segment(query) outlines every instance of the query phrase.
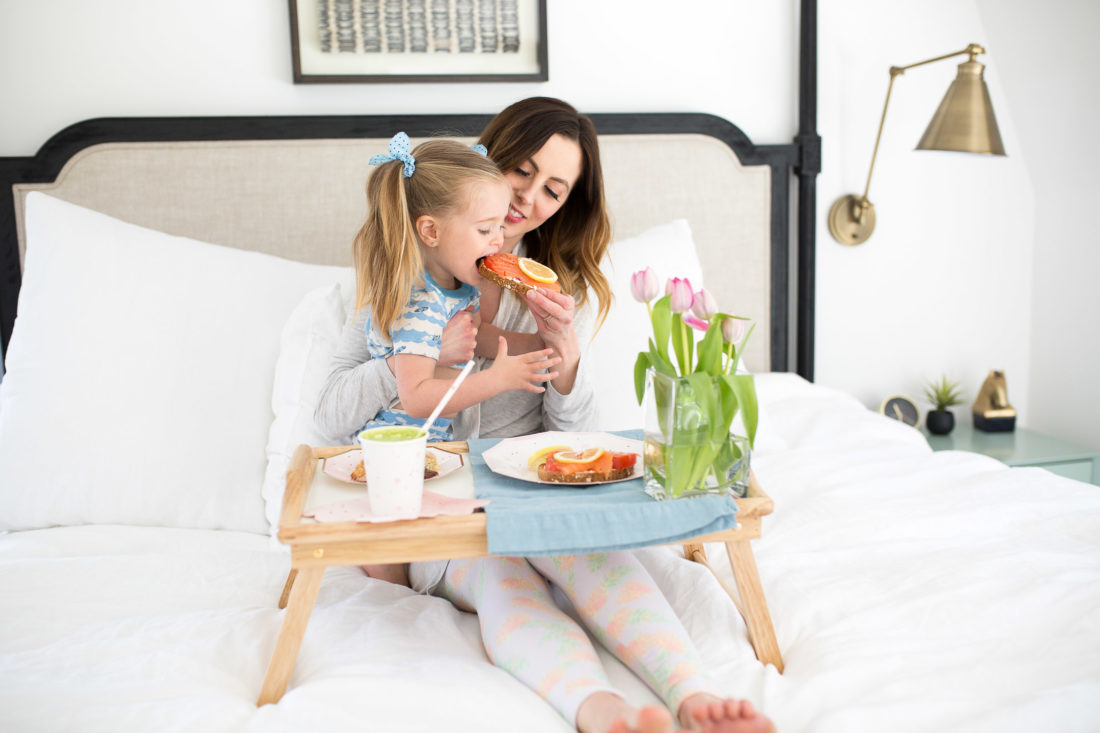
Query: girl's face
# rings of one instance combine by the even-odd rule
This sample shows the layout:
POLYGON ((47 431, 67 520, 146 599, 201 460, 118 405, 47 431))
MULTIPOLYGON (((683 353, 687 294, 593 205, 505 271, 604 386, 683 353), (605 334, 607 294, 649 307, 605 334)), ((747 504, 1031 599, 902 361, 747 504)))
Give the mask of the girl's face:
POLYGON ((477 269, 477 259, 499 252, 503 241, 503 222, 508 209, 510 190, 504 182, 476 181, 466 185, 466 205, 458 211, 444 216, 421 216, 417 222, 417 231, 423 244, 427 270, 440 286, 449 289, 457 288, 459 281, 477 286, 482 281, 477 269))
POLYGON ((537 228, 558 211, 565 202, 581 174, 582 166, 582 153, 579 143, 560 134, 555 134, 527 160, 522 162, 512 170, 504 172, 512 192, 511 201, 505 221, 503 250, 511 252, 525 234, 537 228))

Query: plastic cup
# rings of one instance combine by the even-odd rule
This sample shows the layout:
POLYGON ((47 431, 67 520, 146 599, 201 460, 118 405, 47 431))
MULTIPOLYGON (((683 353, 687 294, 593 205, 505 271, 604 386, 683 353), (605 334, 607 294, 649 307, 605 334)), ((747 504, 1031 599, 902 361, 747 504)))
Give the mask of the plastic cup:
POLYGON ((427 432, 414 426, 385 426, 361 431, 358 436, 363 456, 370 512, 379 519, 410 519, 420 516, 422 500, 427 432))

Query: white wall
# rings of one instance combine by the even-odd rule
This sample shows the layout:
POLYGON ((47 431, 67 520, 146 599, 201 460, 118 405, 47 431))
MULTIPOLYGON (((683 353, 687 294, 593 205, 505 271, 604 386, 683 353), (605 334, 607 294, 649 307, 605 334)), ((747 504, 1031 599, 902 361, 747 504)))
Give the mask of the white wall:
POLYGON ((795 132, 797 83, 794 50, 797 0, 707 1, 688 4, 688 12, 671 13, 665 0, 549 0, 550 82, 519 84, 294 85, 292 81, 287 0, 36 0, 0 0, 0 95, 6 111, 0 118, 0 155, 32 154, 52 133, 73 122, 97 116, 249 114, 364 114, 454 112, 493 113, 514 100, 540 93, 562 97, 586 111, 706 111, 734 120, 757 142, 788 142, 795 132))
MULTIPOLYGON (((965 48, 970 41, 985 43, 985 31, 975 5, 954 0, 931 0, 921 3, 884 3, 877 0, 850 0, 820 4, 820 128, 825 144, 818 202, 818 380, 853 393, 870 405, 893 391, 919 397, 923 382, 944 373, 962 383, 971 400, 990 367, 1006 371, 1010 398, 1026 423, 1028 400, 1034 198, 1013 120, 1001 89, 997 55, 986 55, 986 77, 1009 157, 999 158, 913 150, 963 57, 908 71, 895 82, 869 196, 877 211, 877 227, 868 242, 851 248, 834 243, 824 225, 829 207, 838 195, 863 191, 892 65, 902 66, 965 48)), ((968 419, 968 409, 959 409, 959 417, 968 419)))
POLYGON ((1095 323, 1100 316, 1100 238, 1095 213, 1100 197, 1100 148, 1095 143, 1095 125, 1100 113, 1100 59, 1093 36, 1100 25, 1100 5, 1092 0, 1067 0, 1043 6, 1041 21, 1029 0, 979 0, 978 4, 992 43, 1002 50, 1001 77, 1036 193, 1035 216, 1029 426, 1094 447, 1100 447, 1100 343, 1095 323), (1035 22, 1018 22, 1021 17, 1035 22))
MULTIPOLYGON (((1025 0, 825 0, 819 8, 819 128, 825 144, 818 193, 816 381, 852 392, 871 407, 897 391, 916 397, 924 380, 944 372, 963 382, 971 398, 989 368, 1004 369, 1020 422, 1100 447, 1100 390, 1093 376, 1098 346, 1090 326, 1100 311, 1096 240, 1088 221, 1096 149, 1086 150, 1084 126, 1097 117, 1096 101, 1081 102, 1074 88, 1096 89, 1097 53, 1083 35, 1096 26, 1097 10, 1086 0, 1059 0, 1034 7, 1025 0), (997 159, 911 151, 955 72, 953 60, 913 70, 897 81, 871 191, 879 224, 870 242, 852 249, 835 244, 826 232, 825 215, 836 196, 862 190, 890 67, 964 48, 971 41, 988 46, 986 75, 1010 157, 997 159), (1029 101, 1051 76, 1065 80, 1067 53, 1081 65, 1037 108, 1029 101), (1050 131, 1050 117, 1072 121, 1064 131, 1050 131)), ((664 0, 549 0, 550 81, 543 84, 371 85, 292 85, 287 4, 284 0, 96 0, 0 0, 0 155, 32 155, 57 129, 96 116, 492 112, 517 99, 537 93, 563 97, 585 111, 702 111, 734 120, 756 143, 787 143, 797 128, 797 0, 686 0, 671 7, 664 0)))

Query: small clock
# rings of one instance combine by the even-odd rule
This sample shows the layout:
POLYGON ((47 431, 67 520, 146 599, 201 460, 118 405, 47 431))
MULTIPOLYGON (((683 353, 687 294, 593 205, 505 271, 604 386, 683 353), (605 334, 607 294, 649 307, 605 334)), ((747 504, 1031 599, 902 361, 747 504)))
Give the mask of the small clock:
POLYGON ((901 421, 913 427, 917 427, 920 420, 920 412, 915 402, 907 397, 898 395, 886 398, 879 407, 879 412, 887 416, 901 421))

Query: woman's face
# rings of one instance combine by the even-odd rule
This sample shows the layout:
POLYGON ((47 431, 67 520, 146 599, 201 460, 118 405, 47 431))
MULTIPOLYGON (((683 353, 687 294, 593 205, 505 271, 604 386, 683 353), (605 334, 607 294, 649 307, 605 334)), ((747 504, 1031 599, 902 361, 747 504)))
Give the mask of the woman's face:
POLYGON ((512 189, 512 201, 505 219, 503 251, 512 251, 523 235, 537 228, 558 211, 565 202, 581 174, 582 166, 582 153, 578 142, 556 133, 527 160, 521 162, 512 170, 505 172, 505 176, 512 189))

